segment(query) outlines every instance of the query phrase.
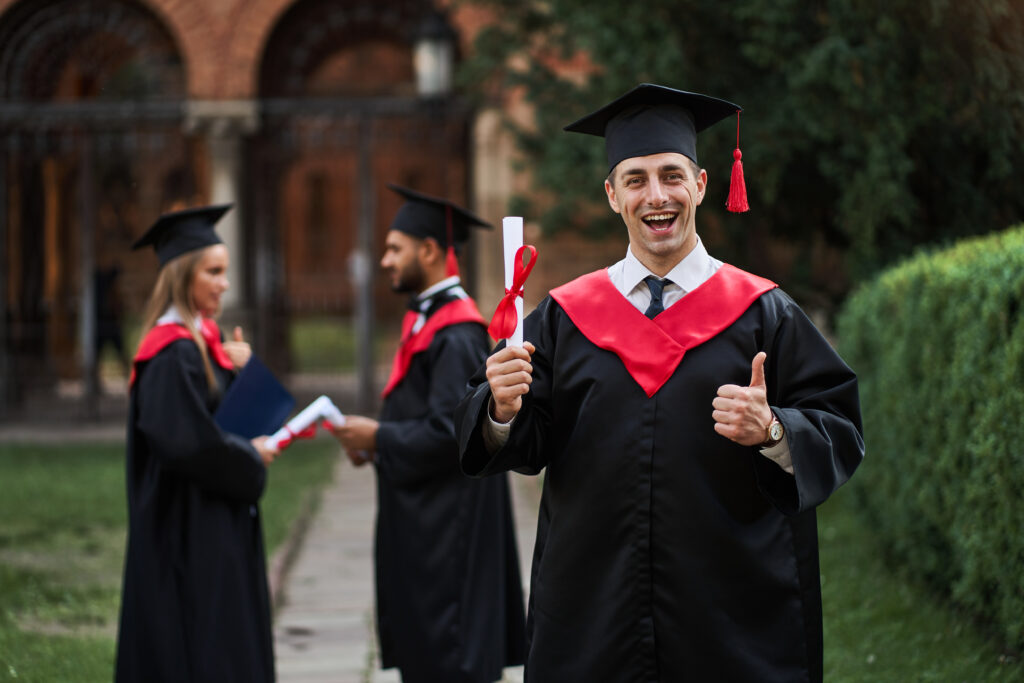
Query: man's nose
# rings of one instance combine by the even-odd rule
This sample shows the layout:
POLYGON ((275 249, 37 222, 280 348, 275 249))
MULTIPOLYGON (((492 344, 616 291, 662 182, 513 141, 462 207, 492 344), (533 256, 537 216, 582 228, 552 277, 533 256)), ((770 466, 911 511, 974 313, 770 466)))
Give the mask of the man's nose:
POLYGON ((647 186, 647 200, 650 205, 655 206, 659 206, 665 204, 668 200, 668 195, 664 186, 658 179, 652 179, 647 186))

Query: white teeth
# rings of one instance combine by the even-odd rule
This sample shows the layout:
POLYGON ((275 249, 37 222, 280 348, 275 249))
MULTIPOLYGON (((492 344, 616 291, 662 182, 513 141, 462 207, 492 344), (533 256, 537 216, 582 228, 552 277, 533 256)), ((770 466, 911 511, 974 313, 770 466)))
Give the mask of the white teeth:
POLYGON ((644 218, 645 221, 659 221, 672 220, 675 216, 675 214, 659 214, 655 215, 651 215, 644 218))

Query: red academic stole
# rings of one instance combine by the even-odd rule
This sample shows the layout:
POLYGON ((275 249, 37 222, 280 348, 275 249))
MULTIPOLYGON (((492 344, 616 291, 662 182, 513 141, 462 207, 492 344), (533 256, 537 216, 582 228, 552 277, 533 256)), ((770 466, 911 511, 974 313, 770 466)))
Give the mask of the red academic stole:
POLYGON ((382 393, 382 397, 386 397, 402 380, 406 374, 414 355, 427 350, 436 333, 445 327, 459 323, 472 322, 487 325, 471 298, 457 299, 445 304, 431 315, 420 330, 413 334, 412 329, 420 313, 413 311, 407 311, 403 319, 401 343, 395 355, 389 379, 382 393))
POLYGON ((653 396, 673 374, 687 351, 716 336, 739 318, 761 294, 778 286, 774 283, 724 263, 711 278, 651 320, 629 302, 613 285, 605 269, 582 276, 550 292, 578 329, 590 342, 619 356, 628 372, 649 397, 653 396))
MULTIPOLYGON (((129 385, 133 384, 137 375, 136 368, 138 363, 150 360, 169 344, 180 339, 192 339, 191 335, 185 327, 178 323, 167 323, 152 327, 140 344, 133 362, 129 385)), ((202 319, 201 333, 212 357, 223 369, 234 370, 234 365, 223 348, 219 329, 214 320, 210 319, 202 319)))

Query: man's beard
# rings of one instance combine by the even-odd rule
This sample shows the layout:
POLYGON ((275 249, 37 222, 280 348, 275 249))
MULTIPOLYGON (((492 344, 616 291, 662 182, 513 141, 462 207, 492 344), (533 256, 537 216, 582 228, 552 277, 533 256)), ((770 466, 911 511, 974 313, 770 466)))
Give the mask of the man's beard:
POLYGON ((404 269, 398 272, 398 281, 392 285, 392 290, 397 293, 417 293, 421 291, 425 288, 425 277, 423 269, 418 262, 413 261, 404 269))

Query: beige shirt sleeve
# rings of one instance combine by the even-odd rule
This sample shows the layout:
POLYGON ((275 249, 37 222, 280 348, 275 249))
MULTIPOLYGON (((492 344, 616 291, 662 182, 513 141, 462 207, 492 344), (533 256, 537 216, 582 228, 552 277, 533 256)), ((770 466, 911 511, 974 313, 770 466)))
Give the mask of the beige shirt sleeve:
POLYGON ((489 453, 494 453, 501 449, 508 440, 512 423, 514 422, 515 416, 507 423, 499 423, 491 417, 493 405, 493 396, 488 401, 487 415, 487 419, 482 426, 482 437, 485 447, 489 453))
POLYGON ((787 437, 783 436, 782 440, 777 444, 768 448, 761 448, 760 453, 777 464, 782 469, 789 474, 793 476, 794 472, 787 437))

